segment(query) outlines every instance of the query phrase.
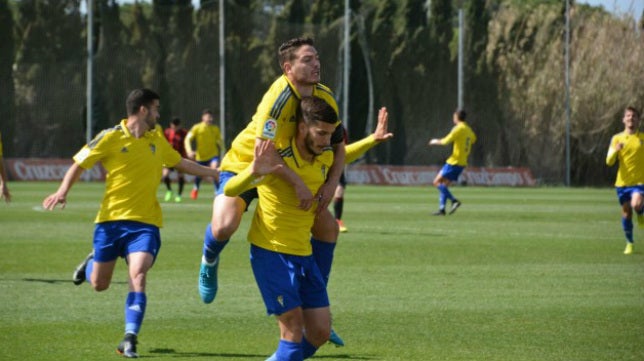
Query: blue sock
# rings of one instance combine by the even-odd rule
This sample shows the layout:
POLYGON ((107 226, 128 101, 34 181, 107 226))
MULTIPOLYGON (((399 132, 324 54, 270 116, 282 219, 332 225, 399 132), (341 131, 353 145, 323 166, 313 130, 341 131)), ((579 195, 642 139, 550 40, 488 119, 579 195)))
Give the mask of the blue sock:
POLYGON ((326 284, 328 285, 332 264, 334 256, 334 251, 336 243, 332 243, 320 241, 313 238, 311 238, 312 252, 316 263, 321 273, 326 284))
POLYGON ((303 359, 306 359, 313 356, 317 350, 317 348, 308 342, 304 336, 301 343, 302 353, 303 359))
POLYGON ((228 240, 223 241, 219 241, 214 238, 212 234, 212 227, 210 222, 206 228, 204 237, 203 254, 204 257, 208 263, 213 263, 228 242, 228 240))
POLYGON ((129 292, 126 300, 125 307, 125 333, 132 333, 136 335, 139 331, 142 324, 146 307, 147 301, 145 293, 141 292, 129 292))
POLYGON ((439 191, 439 208, 440 210, 444 210, 446 205, 447 195, 449 193, 446 186, 442 184, 436 187, 439 191))
POLYGON ((625 235, 626 239, 628 243, 633 243, 633 224, 631 219, 623 218, 622 219, 622 225, 625 235))
POLYGON ((275 353, 276 359, 282 361, 289 361, 302 360, 302 351, 301 344, 284 340, 280 340, 278 347, 275 353))
POLYGON ((87 264, 85 271, 86 281, 87 282, 91 284, 91 276, 93 268, 94 260, 92 257, 87 264))

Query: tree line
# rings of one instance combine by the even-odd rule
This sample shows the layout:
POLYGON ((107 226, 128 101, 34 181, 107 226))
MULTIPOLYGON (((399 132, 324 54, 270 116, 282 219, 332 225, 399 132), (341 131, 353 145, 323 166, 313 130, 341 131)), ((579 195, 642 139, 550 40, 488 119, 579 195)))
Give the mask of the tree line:
MULTIPOLYGON (((603 166, 610 135, 621 130, 621 113, 628 104, 643 109, 644 89, 642 24, 627 16, 616 16, 597 8, 571 2, 570 82, 570 124, 566 118, 565 57, 565 0, 396 0, 351 0, 350 89, 342 89, 344 2, 329 0, 225 0, 225 133, 227 144, 249 122, 264 91, 280 73, 275 52, 282 41, 300 35, 314 36, 321 59, 323 82, 335 90, 341 108, 342 95, 348 91, 348 121, 350 140, 359 139, 372 129, 377 107, 388 106, 394 140, 371 151, 364 161, 377 164, 414 165, 442 164, 450 149, 427 148, 428 138, 445 135, 451 127, 451 115, 457 105, 458 10, 461 5, 465 15, 464 70, 464 104, 479 139, 473 150, 471 166, 529 167, 544 184, 563 183, 566 163, 566 128, 570 129, 571 180, 573 185, 603 185, 612 183, 614 170, 603 166)), ((90 35, 95 48, 92 109, 93 133, 113 125, 125 116, 124 98, 130 89, 145 86, 157 90, 162 97, 161 122, 165 127, 173 116, 180 116, 187 127, 197 122, 202 109, 209 108, 219 115, 219 1, 202 0, 196 9, 189 0, 158 0, 120 4, 113 0, 95 0, 94 34, 87 34, 86 0, 0 0, 0 125, 6 157, 70 157, 85 141, 87 55, 87 39, 90 35)))

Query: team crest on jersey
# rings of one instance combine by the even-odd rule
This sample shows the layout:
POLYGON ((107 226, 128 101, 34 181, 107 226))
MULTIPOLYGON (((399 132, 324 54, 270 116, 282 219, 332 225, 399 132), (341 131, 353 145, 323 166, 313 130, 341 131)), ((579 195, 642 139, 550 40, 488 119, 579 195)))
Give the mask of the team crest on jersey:
POLYGON ((126 153, 128 152, 128 148, 124 146, 124 147, 121 148, 120 152, 122 153, 126 153))
POLYGON ((274 139, 276 132, 277 128, 277 124, 276 120, 270 118, 265 121, 263 128, 262 136, 265 138, 270 139, 274 139))
POLYGON ((153 154, 157 153, 156 152, 156 145, 151 143, 150 142, 149 146, 152 153, 153 154))

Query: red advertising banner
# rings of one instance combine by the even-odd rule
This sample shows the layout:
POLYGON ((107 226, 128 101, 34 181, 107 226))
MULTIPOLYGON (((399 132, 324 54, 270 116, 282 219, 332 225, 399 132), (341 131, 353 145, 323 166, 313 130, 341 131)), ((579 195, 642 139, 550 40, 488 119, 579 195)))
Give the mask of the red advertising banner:
MULTIPOLYGON (((406 186, 412 186, 431 185, 434 179, 441 168, 437 166, 393 166, 371 165, 349 165, 346 171, 347 182, 353 184, 393 185, 406 186)), ((459 178, 459 182, 463 182, 469 185, 486 186, 535 186, 537 183, 529 168, 483 168, 467 167, 459 178)))
MULTIPOLYGON (((5 162, 9 179, 16 181, 58 181, 62 180, 65 174, 73 162, 71 159, 30 158, 7 158, 5 162)), ((80 179, 94 181, 101 181, 105 179, 105 171, 101 166, 97 165, 91 169, 85 171, 82 175, 80 179)))
MULTIPOLYGON (((441 168, 437 166, 398 166, 376 165, 349 165, 346 172, 347 181, 352 184, 415 186, 430 185, 441 168)), ((61 181, 72 163, 72 159, 26 158, 7 158, 5 162, 9 179, 16 181, 61 181)), ((467 167, 461 176, 459 180, 469 185, 486 186, 535 186, 536 182, 529 168, 485 168, 467 167)), ((98 165, 83 173, 82 179, 92 181, 103 181, 105 177, 105 170, 98 165)), ((187 182, 191 181, 192 177, 188 177, 187 182)))

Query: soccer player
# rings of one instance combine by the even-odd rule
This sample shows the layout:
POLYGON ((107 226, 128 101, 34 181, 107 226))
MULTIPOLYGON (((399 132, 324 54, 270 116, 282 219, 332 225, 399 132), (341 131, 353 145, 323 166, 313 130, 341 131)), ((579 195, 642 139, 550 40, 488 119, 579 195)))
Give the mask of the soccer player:
POLYGON ((618 200, 622 208, 622 226, 626 239, 626 247, 623 254, 629 255, 633 253, 633 225, 632 221, 633 209, 636 213, 639 226, 644 228, 644 200, 644 135, 639 131, 640 113, 636 108, 630 106, 625 109, 622 121, 624 125, 624 131, 616 134, 611 139, 606 159, 606 165, 613 166, 618 160, 618 169, 615 184, 618 200))
MULTIPOLYGON (((343 171, 340 178, 338 185, 335 190, 333 200, 333 207, 335 219, 338 224, 339 232, 344 233, 348 231, 342 220, 343 206, 343 198, 347 183, 346 182, 345 172, 343 171)), ((348 135, 346 130, 343 126, 343 138, 345 145, 348 141, 348 135)))
POLYGON ((0 198, 4 198, 8 204, 11 200, 11 195, 8 186, 8 178, 7 173, 5 169, 3 155, 3 149, 1 137, 1 132, 0 134, 0 198))
MULTIPOLYGON (((229 178, 245 169, 253 161, 255 144, 262 139, 272 140, 277 148, 285 148, 295 133, 296 112, 301 98, 307 96, 315 96, 324 100, 337 111, 338 107, 329 88, 319 83, 320 79, 320 64, 317 52, 311 38, 294 38, 281 45, 278 52, 279 60, 283 73, 271 86, 263 97, 251 122, 234 140, 230 149, 222 160, 220 180, 223 184, 229 178)), ((321 268, 324 274, 329 274, 338 231, 337 224, 327 208, 339 179, 344 163, 344 146, 340 127, 330 141, 334 150, 334 163, 328 173, 327 181, 314 194, 289 167, 281 167, 277 174, 291 184, 301 209, 308 210, 316 200, 318 216, 312 229, 312 239, 314 254, 321 257, 321 268)), ((252 200, 257 197, 256 190, 252 189, 237 196, 232 197, 226 196, 221 185, 215 197, 211 222, 206 228, 199 277, 199 292, 203 302, 210 303, 214 300, 217 290, 217 272, 219 255, 239 226, 242 215, 252 200)))
MULTIPOLYGON (((165 137, 175 150, 181 154, 182 158, 187 158, 184 142, 188 131, 182 127, 180 118, 174 117, 171 121, 170 126, 164 130, 164 135, 165 137)), ((163 179, 167 190, 164 199, 167 202, 172 199, 173 193, 171 184, 170 173, 176 169, 171 168, 163 168, 163 179)), ((185 182, 184 174, 177 170, 178 191, 174 198, 175 202, 182 202, 182 194, 185 182)))
POLYGON ((156 192, 164 164, 190 174, 217 177, 217 171, 183 158, 154 128, 159 116, 159 95, 148 89, 136 89, 129 94, 126 101, 127 115, 117 126, 103 131, 73 157, 74 162, 65 175, 58 190, 44 199, 42 208, 53 211, 58 203, 63 209, 66 204, 66 197, 72 186, 85 170, 100 161, 107 172, 104 197, 95 220, 94 243, 93 251, 81 265, 83 277, 89 280, 95 291, 103 291, 109 287, 117 258, 122 257, 127 261, 129 291, 125 303, 125 336, 116 350, 127 358, 136 358, 137 336, 141 327, 147 303, 146 289, 146 275, 154 263, 161 245, 159 229, 162 225, 162 212, 156 197, 156 192))
POLYGON ((447 200, 451 200, 451 206, 449 214, 454 213, 462 203, 452 195, 448 188, 451 183, 456 181, 464 169, 467 165, 467 159, 470 153, 472 145, 476 142, 476 136, 472 130, 466 122, 466 112, 460 108, 453 113, 453 120, 454 126, 448 135, 441 139, 434 138, 429 141, 428 145, 447 145, 453 142, 453 148, 451 156, 447 159, 446 163, 434 179, 433 184, 439 191, 439 210, 432 215, 444 216, 446 213, 445 209, 447 200))
MULTIPOLYGON (((201 117, 201 122, 193 126, 188 133, 184 142, 185 147, 188 157, 195 160, 200 164, 216 170, 219 166, 220 156, 224 151, 224 146, 221 133, 219 127, 213 124, 214 118, 212 111, 208 109, 203 109, 201 117), (193 149, 193 140, 197 149, 193 149)), ((202 177, 195 177, 194 181, 194 185, 190 195, 193 200, 197 199, 202 177)), ((218 180, 213 178, 213 183, 216 191, 218 185, 218 180)))
POLYGON ((254 275, 268 314, 276 315, 280 331, 280 339, 276 352, 269 360, 295 361, 311 357, 329 338, 331 321, 325 280, 312 254, 312 247, 309 237, 315 216, 315 209, 302 209, 290 183, 278 176, 265 174, 278 170, 285 164, 299 176, 311 193, 315 193, 327 180, 327 174, 333 162, 333 153, 329 148, 331 137, 339 123, 336 110, 318 97, 304 97, 301 101, 302 116, 298 116, 296 135, 278 151, 284 161, 274 160, 277 156, 269 139, 256 144, 254 160, 249 167, 228 180, 224 188, 226 196, 236 196, 251 187, 257 187, 259 200, 247 238, 251 244, 250 257, 254 275))

